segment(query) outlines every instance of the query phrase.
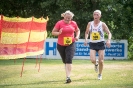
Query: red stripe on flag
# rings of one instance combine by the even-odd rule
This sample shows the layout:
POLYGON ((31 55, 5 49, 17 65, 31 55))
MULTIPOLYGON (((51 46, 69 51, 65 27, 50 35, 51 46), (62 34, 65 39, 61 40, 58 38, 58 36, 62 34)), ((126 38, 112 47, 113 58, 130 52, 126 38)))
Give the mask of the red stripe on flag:
POLYGON ((0 55, 11 55, 22 54, 28 52, 35 52, 41 50, 45 49, 44 48, 44 41, 39 41, 41 42, 29 42, 27 47, 27 51, 26 52, 26 47, 27 43, 19 44, 1 44, 0 42, 0 55))

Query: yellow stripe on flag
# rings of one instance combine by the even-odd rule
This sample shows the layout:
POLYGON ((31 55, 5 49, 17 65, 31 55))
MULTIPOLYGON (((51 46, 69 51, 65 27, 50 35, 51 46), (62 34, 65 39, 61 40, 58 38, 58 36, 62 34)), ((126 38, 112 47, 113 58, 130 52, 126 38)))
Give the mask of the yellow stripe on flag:
POLYGON ((42 50, 34 52, 27 52, 27 56, 34 56, 39 55, 44 53, 44 49, 42 49, 42 50))
MULTIPOLYGON (((3 19, 4 21, 15 22, 27 22, 32 21, 33 18, 33 22, 43 23, 48 21, 49 20, 48 16, 46 19, 42 18, 36 18, 32 17, 28 18, 14 17, 12 18, 4 16, 3 15, 3 19)), ((1 17, 0 16, 0 18, 1 18, 1 17)))
POLYGON ((31 31, 30 38, 29 42, 38 42, 43 40, 47 38, 45 38, 46 36, 46 31, 42 32, 35 32, 31 31))
POLYGON ((15 17, 11 18, 9 17, 3 16, 3 20, 5 21, 14 22, 27 22, 32 21, 32 17, 28 18, 24 18, 18 17, 19 18, 15 17))
POLYGON ((26 53, 21 54, 11 55, 0 55, 0 59, 13 59, 22 58, 26 57, 26 53))
POLYGON ((1 37, 2 35, 1 39, 1 43, 4 44, 19 44, 23 43, 28 42, 29 32, 21 33, 12 33, 2 32, 1 37))
POLYGON ((39 51, 33 52, 29 52, 21 54, 11 55, 0 55, 0 59, 12 59, 23 58, 27 56, 34 56, 39 55, 44 53, 44 49, 39 51))
MULTIPOLYGON (((2 32, 2 34, 0 35, 2 35, 1 39, 1 43, 4 44, 19 44, 28 42, 29 32, 21 33, 12 33, 2 32)), ((47 31, 41 32, 35 32, 31 31, 30 36, 29 42, 39 42, 45 40, 47 36, 47 31)))

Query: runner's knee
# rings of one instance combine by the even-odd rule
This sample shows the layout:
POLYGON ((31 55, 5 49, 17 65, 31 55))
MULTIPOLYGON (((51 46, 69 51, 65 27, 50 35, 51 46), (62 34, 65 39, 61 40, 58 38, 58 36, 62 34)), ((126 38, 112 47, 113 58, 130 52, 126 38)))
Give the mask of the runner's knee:
POLYGON ((94 63, 95 63, 95 59, 93 58, 91 58, 91 62, 94 63))
POLYGON ((99 60, 99 64, 103 64, 104 60, 99 60))

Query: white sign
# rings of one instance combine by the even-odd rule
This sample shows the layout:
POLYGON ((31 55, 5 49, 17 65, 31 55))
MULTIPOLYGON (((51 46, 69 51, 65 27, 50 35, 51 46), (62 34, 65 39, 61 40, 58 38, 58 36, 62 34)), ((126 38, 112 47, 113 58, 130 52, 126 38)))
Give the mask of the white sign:
MULTIPOLYGON (((119 40, 121 41, 112 40, 111 42, 111 46, 110 48, 106 48, 105 51, 105 59, 114 59, 112 58, 117 59, 127 59, 127 47, 128 45, 127 40, 119 40)), ((45 43, 44 44, 44 51, 45 51, 43 55, 42 54, 42 58, 51 59, 59 59, 61 58, 58 52, 57 47, 57 39, 46 39, 45 43)), ((89 44, 86 46, 84 46, 84 39, 79 39, 79 41, 76 41, 76 48, 75 55, 73 59, 90 59, 90 49, 89 44)), ((98 54, 95 55, 98 57, 98 54)))

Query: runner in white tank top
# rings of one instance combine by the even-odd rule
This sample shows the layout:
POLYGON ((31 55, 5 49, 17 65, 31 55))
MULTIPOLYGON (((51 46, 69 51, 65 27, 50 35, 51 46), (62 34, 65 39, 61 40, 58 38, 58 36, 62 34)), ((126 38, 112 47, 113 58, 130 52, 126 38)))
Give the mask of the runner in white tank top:
POLYGON ((94 25, 94 21, 93 20, 90 24, 90 29, 89 27, 90 33, 90 42, 95 42, 95 43, 99 42, 104 41, 104 32, 102 26, 102 22, 100 21, 98 25, 98 26, 95 27, 94 25))
POLYGON ((100 10, 96 10, 93 12, 93 16, 94 20, 88 23, 85 34, 85 40, 84 45, 87 45, 88 43, 87 39, 88 40, 89 33, 90 35, 90 39, 89 43, 90 47, 90 59, 92 63, 93 63, 95 67, 95 71, 98 72, 99 72, 98 75, 98 79, 101 80, 102 80, 102 72, 103 68, 104 56, 105 43, 104 42, 104 32, 106 32, 108 36, 108 40, 106 42, 106 46, 109 47, 110 47, 110 42, 112 35, 109 30, 106 24, 105 23, 100 21, 101 16, 101 12, 100 10), (99 57, 98 59, 98 63, 96 63, 96 52, 98 52, 99 57))

